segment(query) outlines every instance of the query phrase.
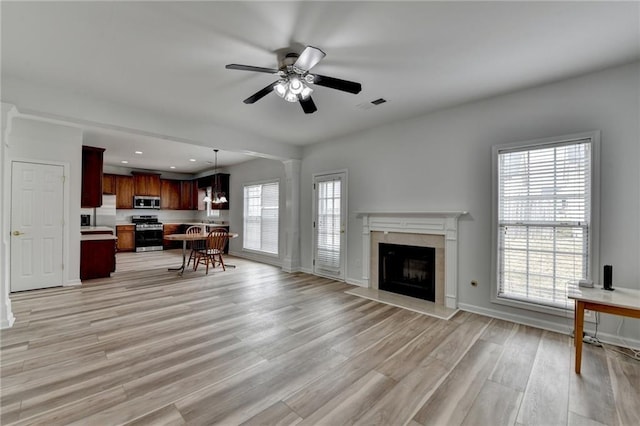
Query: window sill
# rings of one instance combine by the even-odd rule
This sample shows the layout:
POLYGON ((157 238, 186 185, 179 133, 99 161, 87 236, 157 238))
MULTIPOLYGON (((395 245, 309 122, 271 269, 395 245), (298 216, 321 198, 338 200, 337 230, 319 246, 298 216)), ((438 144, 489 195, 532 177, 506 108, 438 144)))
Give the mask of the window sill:
POLYGON ((243 252, 255 255, 257 255, 279 259, 279 254, 277 253, 273 253, 257 250, 243 248, 242 251, 243 252))
POLYGON ((541 305, 536 303, 502 297, 497 297, 492 297, 491 302, 494 303, 517 308, 566 318, 568 313, 574 311, 574 303, 567 298, 565 308, 541 305))

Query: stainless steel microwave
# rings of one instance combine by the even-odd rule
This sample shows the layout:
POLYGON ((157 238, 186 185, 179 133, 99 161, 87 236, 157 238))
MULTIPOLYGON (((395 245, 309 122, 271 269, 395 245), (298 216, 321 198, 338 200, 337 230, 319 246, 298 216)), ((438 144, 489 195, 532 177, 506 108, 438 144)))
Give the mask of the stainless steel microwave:
POLYGON ((134 196, 133 199, 134 208, 139 209, 160 209, 160 197, 150 196, 134 196))

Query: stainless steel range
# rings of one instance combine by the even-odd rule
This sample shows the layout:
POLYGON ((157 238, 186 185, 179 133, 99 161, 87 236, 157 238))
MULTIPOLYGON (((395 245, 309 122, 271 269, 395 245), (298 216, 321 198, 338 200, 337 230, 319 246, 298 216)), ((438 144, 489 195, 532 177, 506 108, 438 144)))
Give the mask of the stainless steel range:
POLYGON ((132 215, 132 221, 135 225, 135 242, 136 252, 156 251, 163 250, 163 224, 158 221, 158 217, 155 215, 132 215))

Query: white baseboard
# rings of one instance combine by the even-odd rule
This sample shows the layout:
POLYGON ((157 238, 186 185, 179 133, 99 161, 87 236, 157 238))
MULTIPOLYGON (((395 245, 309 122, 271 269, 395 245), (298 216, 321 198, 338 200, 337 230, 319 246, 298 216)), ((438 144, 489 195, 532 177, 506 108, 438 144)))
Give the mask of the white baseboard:
POLYGON ((282 263, 281 259, 274 257, 267 256, 263 256, 246 252, 240 252, 230 251, 229 254, 233 256, 250 260, 275 266, 282 267, 282 263))
POLYGON ((362 280, 347 277, 345 280, 346 283, 349 284, 355 285, 361 287, 367 288, 369 283, 362 280))
MULTIPOLYGON (((347 277, 344 281, 345 283, 361 287, 368 287, 368 283, 365 282, 357 279, 347 277)), ((332 277, 315 274, 312 268, 299 267, 299 272, 301 272, 312 275, 315 275, 328 278, 335 279, 337 278, 333 277, 332 277)))
POLYGON ((63 286, 63 287, 74 286, 78 286, 82 284, 82 281, 79 279, 74 279, 76 280, 71 280, 64 283, 63 286))
MULTIPOLYGON (((563 319, 561 323, 537 319, 522 315, 507 313, 495 310, 462 303, 458 303, 458 308, 461 310, 521 324, 542 329, 556 332, 568 335, 571 335, 573 328, 573 317, 563 319)), ((622 342, 618 336, 612 334, 599 331, 597 335, 598 339, 604 343, 620 346, 628 346, 635 349, 640 349, 640 341, 635 339, 624 337, 625 343, 622 342)))
POLYGON ((299 261, 294 261, 293 259, 285 257, 282 261, 282 270, 285 272, 290 273, 294 273, 299 272, 300 268, 299 261))
POLYGON ((9 317, 8 318, 4 318, 1 320, 0 321, 0 329, 2 329, 11 328, 15 321, 15 318, 12 313, 9 313, 9 317))

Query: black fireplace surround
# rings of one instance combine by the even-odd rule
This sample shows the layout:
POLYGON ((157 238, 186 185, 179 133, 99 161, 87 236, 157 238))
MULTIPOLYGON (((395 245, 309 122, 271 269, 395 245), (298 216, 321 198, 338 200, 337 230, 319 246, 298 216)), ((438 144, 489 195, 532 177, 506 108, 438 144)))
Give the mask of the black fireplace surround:
POLYGON ((379 289, 435 302, 435 248, 392 244, 379 243, 379 289))

